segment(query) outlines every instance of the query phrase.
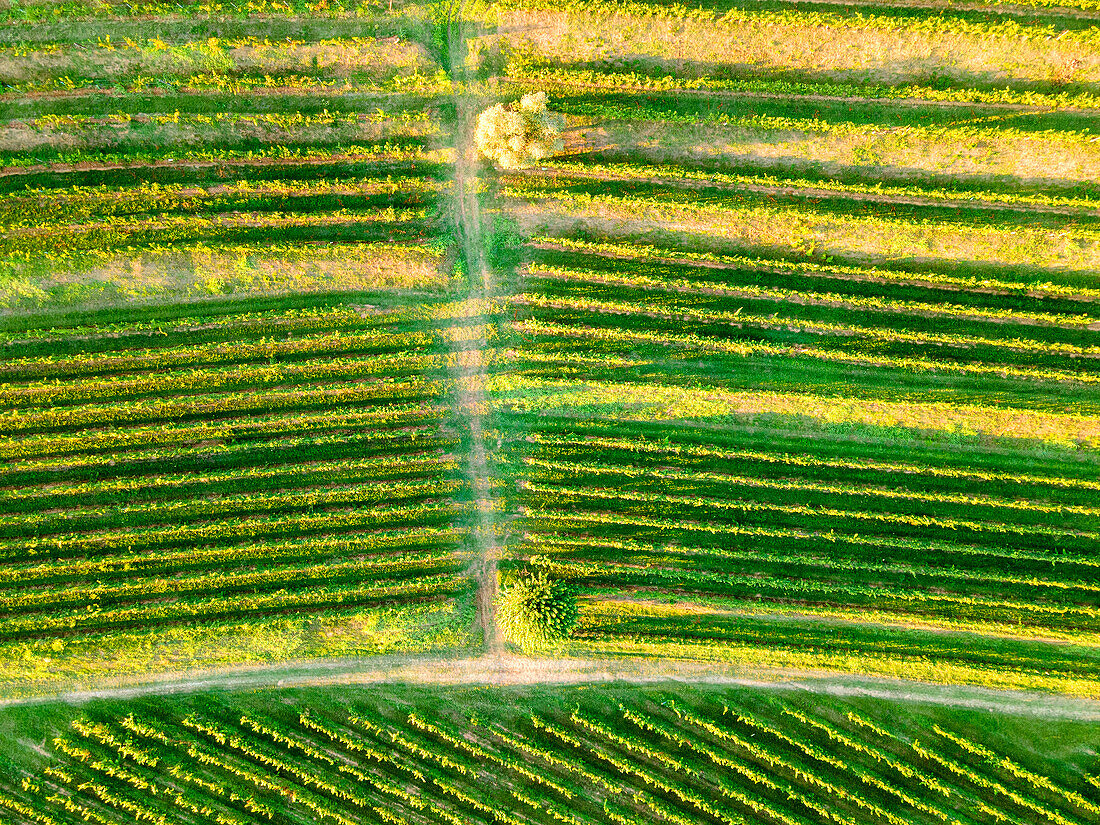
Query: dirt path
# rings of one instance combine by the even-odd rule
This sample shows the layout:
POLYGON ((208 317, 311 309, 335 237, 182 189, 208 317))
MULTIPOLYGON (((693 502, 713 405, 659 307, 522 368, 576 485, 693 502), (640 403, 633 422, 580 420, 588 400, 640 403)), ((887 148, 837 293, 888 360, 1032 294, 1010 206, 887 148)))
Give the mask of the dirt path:
POLYGON ((456 400, 459 414, 467 423, 469 442, 467 474, 475 505, 475 537, 478 556, 472 568, 478 579, 477 605, 478 625, 482 628, 487 659, 481 666, 492 670, 503 653, 504 645, 496 623, 494 602, 497 588, 497 568, 500 555, 497 509, 486 448, 483 418, 489 409, 486 393, 486 360, 483 355, 488 345, 488 322, 492 316, 495 285, 485 254, 478 189, 478 163, 472 139, 481 102, 472 90, 473 79, 466 66, 465 46, 468 23, 463 20, 460 6, 454 3, 448 30, 450 73, 457 89, 455 99, 457 116, 455 153, 454 214, 469 283, 466 299, 468 330, 460 344, 453 336, 452 350, 458 365, 456 400))
POLYGON ((612 659, 542 659, 513 656, 500 652, 488 663, 486 658, 448 659, 434 655, 384 656, 371 659, 320 660, 273 667, 215 670, 150 683, 68 691, 0 700, 0 708, 58 702, 77 704, 104 699, 120 700, 217 689, 244 690, 406 683, 428 685, 512 686, 616 683, 748 687, 770 690, 798 690, 840 697, 868 697, 1056 719, 1100 722, 1100 701, 1035 692, 998 690, 973 686, 950 686, 888 678, 774 668, 744 667, 707 662, 612 659))

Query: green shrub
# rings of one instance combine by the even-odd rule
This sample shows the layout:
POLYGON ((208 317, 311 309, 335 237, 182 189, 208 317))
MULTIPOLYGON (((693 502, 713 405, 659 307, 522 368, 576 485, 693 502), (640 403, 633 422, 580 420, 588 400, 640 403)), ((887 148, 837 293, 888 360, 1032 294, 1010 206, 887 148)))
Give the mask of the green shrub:
POLYGON ((568 637, 577 622, 576 596, 565 582, 547 577, 545 573, 525 572, 503 583, 496 601, 498 623, 505 638, 527 652, 543 650, 568 637))

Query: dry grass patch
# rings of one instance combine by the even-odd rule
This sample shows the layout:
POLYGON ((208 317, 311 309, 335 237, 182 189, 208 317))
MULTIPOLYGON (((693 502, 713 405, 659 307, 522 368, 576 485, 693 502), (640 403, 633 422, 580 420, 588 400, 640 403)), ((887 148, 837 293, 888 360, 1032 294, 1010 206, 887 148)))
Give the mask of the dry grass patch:
POLYGON ((724 17, 684 19, 521 10, 501 12, 501 23, 514 44, 523 44, 550 60, 564 63, 606 61, 613 67, 617 61, 640 59, 675 73, 690 72, 692 64, 712 64, 742 71, 794 70, 840 81, 865 81, 888 84, 920 82, 933 74, 963 85, 1036 81, 1051 82, 1051 68, 1072 67, 1073 82, 1100 87, 1100 53, 1093 45, 1070 38, 1033 37, 893 29, 842 20, 836 24, 800 22, 770 14, 731 14, 724 17))
POLYGON ((570 219, 612 235, 644 233, 656 229, 676 233, 695 233, 731 241, 741 247, 756 248, 767 254, 829 254, 881 265, 900 260, 967 262, 1012 266, 1017 265, 1084 271, 1100 270, 1100 233, 1077 228, 1060 229, 981 226, 835 215, 772 207, 727 209, 705 206, 651 204, 639 200, 574 202, 552 199, 541 204, 521 204, 514 211, 526 231, 543 232, 570 219))
POLYGON ((613 148, 618 153, 631 153, 653 164, 725 159, 755 164, 764 169, 819 169, 830 175, 842 175, 857 167, 864 178, 901 181, 931 175, 952 175, 991 179, 1009 176, 1029 185, 1093 182, 1100 179, 1100 142, 1082 136, 1015 132, 971 134, 961 130, 908 127, 854 126, 849 130, 798 131, 789 129, 713 124, 666 124, 655 122, 586 125, 592 120, 573 120, 592 135, 589 149, 613 148))
POLYGON ((180 250, 114 255, 68 267, 58 267, 46 275, 18 265, 0 285, 0 307, 11 309, 46 307, 82 307, 111 306, 133 302, 216 296, 384 289, 444 289, 449 277, 441 272, 441 254, 427 248, 390 246, 382 244, 325 244, 284 247, 247 246, 224 248, 196 246, 180 250))

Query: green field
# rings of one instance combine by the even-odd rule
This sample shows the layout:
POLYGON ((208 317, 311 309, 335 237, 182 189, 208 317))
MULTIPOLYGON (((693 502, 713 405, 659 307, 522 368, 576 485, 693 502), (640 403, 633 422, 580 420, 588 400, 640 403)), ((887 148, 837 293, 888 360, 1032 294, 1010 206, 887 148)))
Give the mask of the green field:
POLYGON ((867 699, 824 698, 811 692, 704 687, 595 687, 458 689, 389 686, 216 693, 131 701, 95 700, 79 710, 59 704, 13 711, 2 735, 43 742, 39 753, 7 766, 21 780, 20 791, 0 794, 0 815, 40 822, 189 822, 592 823, 704 822, 1081 823, 1097 821, 1095 763, 1093 724, 867 699))
POLYGON ((29 0, 0 8, 0 785, 0 825, 276 823, 804 825, 1086 825, 1100 820, 1100 280, 1100 5, 1095 0, 638 2, 514 0, 444 3, 259 0, 193 3, 29 0), (524 168, 500 170, 475 156, 478 113, 536 91, 565 119, 564 151, 524 168), (500 594, 533 571, 576 596, 578 621, 570 636, 533 650, 507 637, 500 594))
POLYGON ((472 583, 462 521, 468 496, 455 457, 463 441, 452 417, 446 385, 446 359, 429 318, 438 305, 427 297, 414 310, 386 307, 392 295, 345 295, 337 299, 256 301, 253 308, 230 304, 154 312, 125 324, 87 324, 5 333, 3 456, 6 483, 1 506, 0 647, 6 683, 203 665, 468 645, 472 583))
POLYGON ((496 177, 493 204, 524 238, 501 301, 513 368, 490 379, 506 412, 508 501, 516 520, 515 558, 573 582, 581 597, 582 622, 567 648, 575 655, 684 657, 1097 694, 1097 419, 1096 177, 1088 170, 1097 122, 1092 68, 1065 84, 1037 76, 1062 48, 1092 47, 1094 32, 1041 9, 1029 28, 1001 9, 924 11, 800 4, 680 7, 635 3, 550 5, 499 5, 507 89, 545 89, 573 132, 564 156, 496 177), (994 52, 1015 36, 1018 62, 998 72, 942 75, 934 57, 885 83, 870 55, 838 49, 859 31, 873 42, 918 42, 930 32, 950 33, 994 52), (706 49, 767 24, 775 53, 744 66, 736 46, 710 61, 706 49), (798 59, 795 38, 815 39, 828 27, 837 51, 811 71, 798 59), (1043 171, 1031 168, 1040 141, 1051 161, 1043 171), (1060 46, 1038 45, 1052 28, 1060 46), (535 7, 554 25, 534 26, 535 7))

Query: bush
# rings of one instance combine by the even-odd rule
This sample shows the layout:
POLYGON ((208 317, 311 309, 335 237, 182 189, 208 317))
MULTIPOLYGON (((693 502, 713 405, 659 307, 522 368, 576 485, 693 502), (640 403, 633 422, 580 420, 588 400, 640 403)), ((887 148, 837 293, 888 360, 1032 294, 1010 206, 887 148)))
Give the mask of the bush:
POLYGON ((480 156, 496 163, 503 169, 513 169, 522 167, 561 151, 565 146, 559 135, 566 122, 561 115, 547 111, 545 92, 524 95, 518 104, 496 104, 480 114, 475 135, 475 143, 480 156))
POLYGON ((498 623, 505 638, 527 652, 543 650, 568 637, 577 622, 577 607, 575 595, 565 582, 551 579, 541 573, 523 573, 502 585, 496 601, 498 623))

